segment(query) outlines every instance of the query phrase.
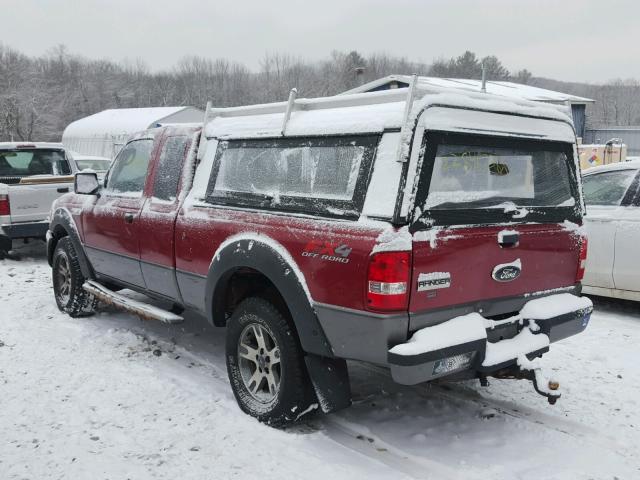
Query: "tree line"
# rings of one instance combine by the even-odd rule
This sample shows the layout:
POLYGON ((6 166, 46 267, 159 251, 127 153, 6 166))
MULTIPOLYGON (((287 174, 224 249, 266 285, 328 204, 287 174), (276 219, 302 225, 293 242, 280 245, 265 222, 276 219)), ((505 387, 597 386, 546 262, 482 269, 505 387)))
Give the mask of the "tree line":
POLYGON ((285 100, 291 87, 297 87, 300 96, 311 97, 337 94, 363 83, 391 74, 419 74, 427 76, 480 79, 483 64, 489 80, 506 80, 548 88, 596 99, 596 104, 588 109, 589 126, 640 124, 640 84, 635 80, 617 80, 604 85, 560 82, 536 77, 526 69, 510 72, 496 56, 480 57, 469 51, 451 59, 439 58, 427 64, 385 54, 362 55, 356 51, 345 52, 335 51, 323 60, 311 61, 281 53, 266 53, 255 72, 238 62, 222 58, 212 59, 195 56, 184 57, 170 70, 153 72, 142 60, 119 62, 89 59, 70 53, 65 46, 58 46, 41 56, 28 56, 10 47, 0 45, 0 141, 59 141, 63 130, 70 122, 106 109, 117 108, 191 105, 202 109, 209 99, 216 106, 232 106, 285 100))

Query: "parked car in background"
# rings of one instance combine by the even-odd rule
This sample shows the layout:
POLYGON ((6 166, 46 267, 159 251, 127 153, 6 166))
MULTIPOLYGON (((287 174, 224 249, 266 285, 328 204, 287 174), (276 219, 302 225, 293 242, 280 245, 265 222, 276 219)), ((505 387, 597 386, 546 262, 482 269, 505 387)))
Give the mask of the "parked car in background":
POLYGON ((91 170, 96 172, 100 181, 104 180, 104 178, 112 163, 112 159, 104 157, 81 154, 73 151, 67 151, 67 155, 70 161, 74 164, 77 171, 87 170, 91 170))
POLYGON ((346 358, 387 366, 396 382, 409 385, 444 378, 526 378, 552 403, 558 398, 557 383, 548 381, 531 360, 549 351, 550 344, 585 330, 592 310, 591 301, 579 296, 586 242, 580 231, 583 209, 575 150, 575 133, 569 116, 554 107, 484 94, 416 91, 424 97, 414 103, 411 93, 390 91, 295 101, 294 92, 287 103, 207 111, 203 134, 201 128, 165 127, 146 131, 131 139, 116 157, 105 186, 90 171, 76 174, 76 191, 55 201, 48 239, 48 257, 53 273, 53 292, 59 309, 77 317, 92 312, 97 298, 147 317, 178 323, 180 307, 198 311, 216 326, 226 326, 226 363, 231 386, 241 409, 267 423, 290 423, 316 409, 328 412, 349 406, 351 399, 346 358), (173 304, 172 312, 152 308, 115 291, 126 287, 173 304))
POLYGON ((72 151, 67 151, 67 156, 76 166, 77 171, 81 171, 86 169, 90 169, 100 173, 105 173, 111 165, 112 159, 106 157, 86 155, 72 151))
POLYGON ((583 190, 588 212, 584 218, 587 235, 589 241, 585 275, 583 281, 583 293, 640 301, 640 159, 628 162, 613 164, 592 168, 583 174, 583 190))
POLYGON ((75 163, 70 161, 61 143, 2 142, 0 146, 0 256, 11 250, 13 240, 31 238, 44 238, 47 231, 50 208, 54 200, 73 188, 73 175, 77 170, 75 163))

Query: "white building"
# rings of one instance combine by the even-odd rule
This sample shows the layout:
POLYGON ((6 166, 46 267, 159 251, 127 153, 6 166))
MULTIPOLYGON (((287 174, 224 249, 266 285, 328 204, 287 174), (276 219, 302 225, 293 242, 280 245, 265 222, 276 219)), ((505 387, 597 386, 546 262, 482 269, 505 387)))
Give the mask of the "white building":
POLYGON ((166 124, 181 123, 193 123, 202 122, 204 112, 194 107, 154 107, 152 108, 139 108, 109 109, 75 121, 68 125, 65 129, 62 136, 62 142, 67 149, 83 154, 113 158, 131 135, 139 131, 166 124))
MULTIPOLYGON (((505 81, 499 81, 487 80, 486 85, 486 92, 492 94, 544 103, 558 104, 570 106, 576 132, 578 137, 583 137, 585 133, 586 105, 594 102, 594 100, 573 95, 532 86, 505 81)), ((344 92, 344 94, 360 93, 408 87, 412 77, 408 75, 389 75, 344 92)), ((426 87, 443 87, 476 92, 480 91, 482 84, 481 80, 467 79, 443 78, 418 76, 418 85, 426 87)))

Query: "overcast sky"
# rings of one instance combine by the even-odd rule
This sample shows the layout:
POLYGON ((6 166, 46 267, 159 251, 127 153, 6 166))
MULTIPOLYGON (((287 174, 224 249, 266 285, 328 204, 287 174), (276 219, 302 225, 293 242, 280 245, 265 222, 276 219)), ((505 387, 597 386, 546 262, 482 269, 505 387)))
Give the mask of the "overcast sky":
POLYGON ((615 78, 640 77, 640 42, 638 38, 640 1, 550 0, 451 0, 445 1, 409 0, 333 0, 313 1, 279 0, 78 0, 1 0, 0 42, 31 55, 39 55, 58 44, 65 44, 70 51, 87 57, 117 60, 142 58, 152 69, 169 69, 180 57, 194 54, 214 58, 223 57, 244 63, 255 69, 266 52, 284 52, 310 59, 324 58, 333 50, 359 50, 362 54, 384 52, 430 63, 434 58, 456 56, 468 48, 481 56, 495 53, 512 72, 526 67, 536 75, 565 80, 600 82, 615 78))

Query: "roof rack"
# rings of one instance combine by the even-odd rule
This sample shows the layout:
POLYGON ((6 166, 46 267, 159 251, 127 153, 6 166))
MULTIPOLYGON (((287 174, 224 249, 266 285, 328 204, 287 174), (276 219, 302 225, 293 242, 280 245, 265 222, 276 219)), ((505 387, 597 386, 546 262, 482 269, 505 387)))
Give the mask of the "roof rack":
MULTIPOLYGON (((386 103, 405 102, 405 106, 402 127, 403 132, 410 127, 406 124, 410 118, 412 108, 415 100, 429 94, 442 94, 446 93, 462 95, 471 99, 482 99, 486 100, 491 97, 496 97, 513 104, 524 106, 540 105, 541 103, 486 93, 425 84, 421 80, 416 73, 411 78, 409 87, 389 90, 314 98, 297 98, 297 89, 293 88, 289 93, 288 101, 244 106, 213 108, 211 102, 207 102, 203 122, 203 131, 210 122, 217 118, 223 118, 262 115, 279 114, 283 115, 281 135, 285 136, 289 120, 294 111, 308 111, 382 104, 386 103)), ((202 134, 200 140, 198 155, 199 160, 203 158, 206 145, 206 136, 202 134)))
MULTIPOLYGON (((408 124, 415 97, 418 80, 418 74, 413 74, 409 85, 408 90, 403 118, 402 122, 401 133, 402 138, 407 135, 407 130, 411 128, 408 124)), ((403 142, 399 142, 398 147, 397 158, 399 162, 405 162, 409 160, 402 155, 403 146, 403 142)))

